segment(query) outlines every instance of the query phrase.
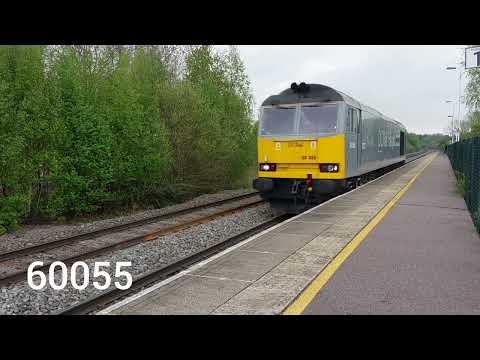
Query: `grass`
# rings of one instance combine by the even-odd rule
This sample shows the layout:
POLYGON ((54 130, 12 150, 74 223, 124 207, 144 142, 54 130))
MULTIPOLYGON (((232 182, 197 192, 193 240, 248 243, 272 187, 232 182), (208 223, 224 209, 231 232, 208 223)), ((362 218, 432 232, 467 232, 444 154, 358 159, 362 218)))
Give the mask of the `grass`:
MULTIPOLYGON (((128 216, 140 211, 152 210, 182 203, 193 199, 201 195, 210 194, 226 190, 232 190, 251 189, 252 180, 257 176, 257 165, 255 164, 246 170, 244 174, 236 179, 230 186, 218 187, 214 187, 210 184, 197 185, 181 184, 173 184, 164 188, 157 194, 151 194, 149 201, 143 201, 127 204, 113 203, 95 212, 88 214, 72 216, 60 216, 56 218, 26 219, 25 224, 73 225, 102 220, 106 220, 123 216, 128 216)), ((0 225, 0 236, 8 231, 0 225)))
POLYGON ((463 198, 465 195, 465 178, 463 174, 463 173, 456 171, 455 173, 457 181, 456 182, 456 189, 458 193, 462 195, 463 198))

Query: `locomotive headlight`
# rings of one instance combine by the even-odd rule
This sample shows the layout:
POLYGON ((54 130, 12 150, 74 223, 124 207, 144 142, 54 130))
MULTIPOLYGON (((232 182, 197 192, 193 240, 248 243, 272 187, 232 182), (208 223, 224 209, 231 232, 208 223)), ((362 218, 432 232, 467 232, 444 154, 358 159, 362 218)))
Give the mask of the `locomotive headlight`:
POLYGON ((260 171, 275 171, 276 169, 276 164, 266 163, 262 163, 264 164, 260 164, 260 171))
POLYGON ((339 164, 319 164, 320 171, 323 172, 338 172, 339 170, 339 164))

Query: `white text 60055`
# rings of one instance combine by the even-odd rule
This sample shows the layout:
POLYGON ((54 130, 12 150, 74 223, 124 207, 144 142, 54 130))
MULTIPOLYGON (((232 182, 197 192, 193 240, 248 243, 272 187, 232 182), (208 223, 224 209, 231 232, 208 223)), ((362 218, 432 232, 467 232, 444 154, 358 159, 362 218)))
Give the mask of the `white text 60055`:
MULTIPOLYGON (((84 262, 80 261, 73 263, 69 272, 66 265, 60 261, 55 261, 50 264, 48 274, 48 280, 50 287, 56 290, 63 290, 68 283, 69 277, 72 287, 78 290, 83 290, 88 287, 90 280, 90 273, 88 265, 84 262), (60 275, 60 279, 58 283, 55 280, 55 273, 58 271, 60 275), (78 278, 76 277, 78 272, 82 272, 78 278)), ((37 267, 43 267, 43 261, 35 261, 29 265, 27 275, 27 281, 29 286, 35 290, 41 290, 47 285, 47 275, 40 270, 33 270, 37 267), (33 277, 40 278, 40 282, 36 284, 33 281, 33 277)), ((111 262, 94 262, 93 279, 103 279, 103 284, 96 280, 93 281, 93 286, 99 290, 104 290, 110 287, 112 280, 110 274, 101 268, 108 268, 111 262)), ((122 267, 127 267, 131 266, 131 262, 117 262, 115 265, 115 279, 126 278, 126 283, 122 284, 119 280, 114 282, 116 288, 123 290, 130 288, 132 283, 132 276, 128 271, 122 270, 122 267)))

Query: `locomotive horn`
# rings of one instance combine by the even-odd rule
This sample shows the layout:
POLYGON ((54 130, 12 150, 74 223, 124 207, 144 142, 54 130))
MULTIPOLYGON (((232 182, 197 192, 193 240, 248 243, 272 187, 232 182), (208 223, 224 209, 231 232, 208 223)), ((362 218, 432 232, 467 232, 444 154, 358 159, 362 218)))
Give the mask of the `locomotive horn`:
POLYGON ((303 82, 301 83, 300 84, 298 88, 298 92, 303 93, 305 93, 309 91, 310 86, 303 82))

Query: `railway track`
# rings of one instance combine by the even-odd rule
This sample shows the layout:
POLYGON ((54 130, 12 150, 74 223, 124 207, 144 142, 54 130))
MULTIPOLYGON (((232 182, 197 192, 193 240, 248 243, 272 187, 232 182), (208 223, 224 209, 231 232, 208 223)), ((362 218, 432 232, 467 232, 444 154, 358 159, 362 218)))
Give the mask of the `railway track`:
MULTIPOLYGON (((29 264, 39 256, 44 256, 51 250, 62 250, 66 256, 47 257, 48 263, 38 270, 45 271, 53 261, 63 261, 67 266, 79 260, 89 259, 104 254, 140 244, 196 225, 209 222, 216 218, 237 212, 241 210, 261 204, 265 200, 259 200, 257 191, 243 195, 173 212, 73 236, 38 245, 20 249, 6 253, 0 254, 0 273, 6 266, 23 258, 23 267, 18 271, 14 271, 0 278, 0 287, 8 285, 26 279, 26 270, 29 264), (135 236, 131 236, 109 243, 102 243, 101 238, 107 236, 125 235, 129 232, 137 232, 141 229, 143 233, 135 236), (92 242, 101 243, 100 247, 92 248, 82 252, 73 249, 79 245, 92 242), (157 222, 163 223, 161 227, 152 230, 152 226, 157 227, 157 222), (243 202, 240 206, 235 205, 239 202, 243 202), (145 231, 149 226, 151 231, 145 231)), ((96 296, 58 312, 58 314, 85 314, 93 312, 134 293, 139 290, 154 283, 165 279, 184 269, 229 247, 286 219, 289 215, 281 215, 247 231, 160 269, 150 270, 134 278, 133 284, 129 290, 108 289, 96 296)), ((407 155, 406 164, 414 161, 428 154, 430 152, 420 152, 407 155)))
POLYGON ((253 192, 239 196, 165 214, 73 236, 64 238, 50 242, 20 249, 6 253, 0 254, 0 261, 3 273, 0 279, 0 286, 5 286, 26 279, 28 265, 33 261, 45 258, 50 260, 38 270, 46 270, 53 261, 61 261, 67 265, 72 264, 77 261, 92 258, 112 251, 116 251, 158 238, 165 235, 177 232, 190 227, 211 221, 219 217, 231 214, 244 209, 262 204, 264 200, 258 198, 257 192, 253 192), (62 251, 67 254, 76 254, 72 256, 61 256, 62 251), (58 254, 47 254, 52 250, 56 250, 58 254), (87 251, 80 251, 74 247, 83 249, 87 248, 87 251), (173 220, 178 223, 167 222, 167 220, 173 220), (240 202, 240 205, 228 206, 240 202), (148 227, 153 228, 149 231, 145 231, 148 227), (129 237, 129 233, 134 235, 129 237))
MULTIPOLYGON (((58 315, 83 315, 92 313, 106 307, 111 304, 135 293, 150 285, 164 280, 189 267, 240 242, 245 239, 269 228, 287 219, 294 215, 280 215, 271 220, 228 239, 211 247, 187 257, 179 261, 162 268, 153 270, 137 277, 133 282, 129 290, 124 291, 112 288, 103 293, 67 308, 56 313, 58 315)), ((406 164, 414 161, 428 154, 430 152, 419 152, 408 154, 406 164)))
POLYGON ((81 315, 88 314, 101 309, 116 301, 118 301, 139 291, 145 287, 166 279, 185 269, 226 249, 237 244, 246 239, 288 219, 291 215, 284 214, 263 223, 242 233, 229 238, 226 240, 194 254, 186 257, 176 262, 164 267, 150 271, 139 276, 133 280, 132 285, 128 290, 120 290, 116 288, 112 288, 92 298, 55 313, 55 315, 81 315))
MULTIPOLYGON (((101 229, 93 231, 62 238, 54 241, 26 247, 8 252, 0 253, 0 262, 2 262, 24 256, 39 253, 84 240, 96 238, 101 236, 135 228, 155 222, 170 219, 176 216, 187 214, 200 210, 221 205, 259 195, 257 191, 231 198, 205 204, 160 215, 154 216, 139 220, 101 229)), ((416 153, 407 154, 407 163, 425 155, 427 152, 418 152, 416 153)))
POLYGON ((405 162, 407 163, 413 161, 428 154, 432 152, 431 150, 423 150, 425 151, 421 151, 413 153, 406 154, 406 158, 409 160, 405 162))

